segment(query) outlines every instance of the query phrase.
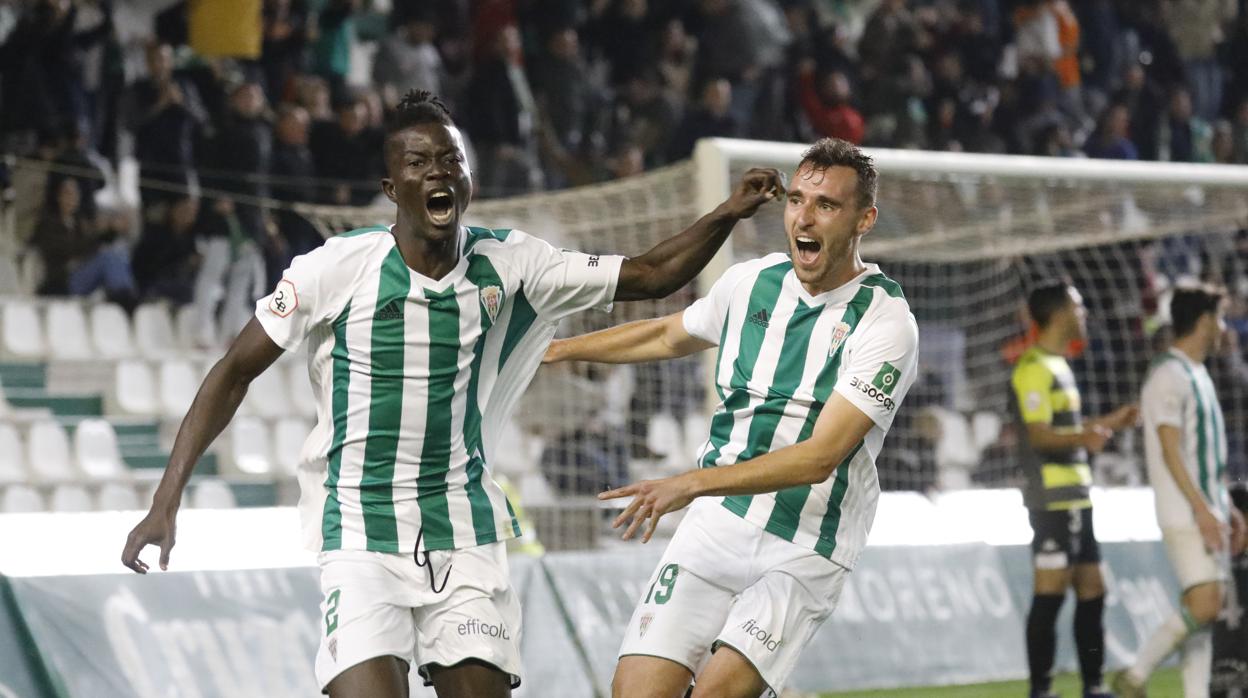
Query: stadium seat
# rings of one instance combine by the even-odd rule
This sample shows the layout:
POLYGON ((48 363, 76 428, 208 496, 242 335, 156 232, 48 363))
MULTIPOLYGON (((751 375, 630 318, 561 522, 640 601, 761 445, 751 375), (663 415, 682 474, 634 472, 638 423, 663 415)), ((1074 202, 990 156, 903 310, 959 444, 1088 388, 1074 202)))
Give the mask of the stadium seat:
POLYGON ((95 508, 93 499, 84 486, 72 484, 64 484, 56 487, 52 495, 49 510, 55 512, 82 512, 93 511, 95 508))
POLYGON ((72 463, 69 439, 61 425, 57 422, 48 420, 31 425, 28 437, 28 462, 35 481, 52 483, 73 481, 78 479, 72 463))
POLYGON ((242 406, 242 414, 271 418, 277 418, 297 413, 292 407, 286 372, 275 366, 263 372, 252 381, 242 406))
POLYGON ((116 434, 111 424, 103 419, 85 419, 78 424, 74 436, 74 448, 79 468, 92 480, 111 480, 123 478, 129 474, 121 460, 116 434))
POLYGON ((185 350, 196 351, 215 348, 218 346, 219 328, 215 317, 210 316, 205 320, 194 305, 187 304, 176 311, 176 335, 178 344, 185 350))
POLYGON ((194 365, 187 361, 178 359, 161 361, 159 380, 160 411, 165 417, 180 418, 186 414, 194 398, 199 386, 198 374, 194 365))
POLYGON ((27 481, 28 475, 23 456, 23 450, 20 435, 16 427, 8 423, 0 422, 0 484, 23 483, 27 481))
POLYGON ((108 483, 102 487, 97 499, 98 509, 102 511, 124 511, 139 510, 143 508, 140 503, 139 498, 133 486, 121 483, 108 483))
POLYGON ((37 359, 43 358, 47 352, 42 320, 35 306, 28 302, 9 300, 4 302, 0 319, 0 353, 22 358, 37 359))
POLYGON ((150 365, 146 361, 132 360, 123 360, 117 364, 115 370, 114 397, 117 409, 127 414, 148 416, 157 415, 160 411, 155 375, 150 365))
POLYGON ((26 485, 10 485, 4 489, 3 495, 0 499, 0 511, 7 513, 22 513, 41 512, 45 510, 45 502, 43 496, 33 487, 26 485))
POLYGON ((273 469, 272 449, 269 430, 267 424, 264 420, 252 417, 237 417, 231 427, 230 450, 231 461, 235 470, 250 475, 262 475, 271 473, 273 469))
POLYGON ((316 418, 316 400, 308 373, 305 361, 292 361, 286 367, 287 382, 290 392, 290 402, 298 416, 316 418))
POLYGON ((194 486, 191 498, 191 507, 199 509, 230 509, 238 507, 232 490, 226 482, 217 478, 206 478, 194 486))
POLYGON ((311 431, 311 425, 302 419, 290 418, 285 418, 277 421, 274 433, 274 459, 279 470, 283 475, 294 476, 297 469, 303 445, 311 431))
POLYGON ((73 301, 58 301, 50 303, 47 307, 47 325, 48 353, 53 359, 70 360, 84 360, 92 358, 94 349, 91 344, 86 317, 81 304, 73 301))
POLYGON ((128 317, 120 306, 110 303, 94 304, 90 309, 90 326, 93 343, 100 357, 108 359, 128 358, 137 355, 128 317))
POLYGON ((161 359, 177 353, 179 349, 168 307, 162 303, 148 303, 140 306, 135 310, 134 319, 135 340, 139 353, 146 358, 161 359))

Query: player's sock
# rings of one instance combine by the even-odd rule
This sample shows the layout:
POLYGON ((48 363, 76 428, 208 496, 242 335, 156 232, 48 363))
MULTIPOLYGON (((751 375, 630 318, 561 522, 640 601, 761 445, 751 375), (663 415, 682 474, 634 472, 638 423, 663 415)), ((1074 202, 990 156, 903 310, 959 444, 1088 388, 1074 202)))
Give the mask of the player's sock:
POLYGON ((1189 634, 1189 628, 1182 613, 1176 612, 1168 617, 1146 641, 1140 649, 1134 664, 1128 671, 1130 677, 1136 684, 1144 684, 1155 669, 1189 634))
POLYGON ((1104 607, 1104 596, 1077 602, 1074 619, 1074 632, 1084 690, 1095 689, 1101 685, 1103 678, 1104 649, 1103 613, 1104 607))
POLYGON ((1066 595, 1038 595, 1033 596, 1033 601, 1028 617, 1026 636, 1030 673, 1031 688, 1033 692, 1042 694, 1048 692, 1051 686, 1051 671, 1054 663, 1056 648, 1056 620, 1066 595))
POLYGON ((1195 632, 1188 636, 1182 646, 1182 678, 1185 698, 1208 698, 1211 674, 1212 656, 1212 632, 1207 628, 1195 632))

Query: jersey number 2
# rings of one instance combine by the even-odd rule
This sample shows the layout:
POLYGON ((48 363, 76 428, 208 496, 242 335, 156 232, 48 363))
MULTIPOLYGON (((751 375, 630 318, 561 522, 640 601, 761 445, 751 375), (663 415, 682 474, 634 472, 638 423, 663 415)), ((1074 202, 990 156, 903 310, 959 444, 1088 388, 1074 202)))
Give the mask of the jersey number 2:
POLYGON ((679 566, 674 563, 664 566, 660 572, 657 579, 652 583, 644 603, 650 603, 652 598, 655 603, 661 605, 670 600, 677 578, 679 570, 679 566), (656 586, 660 587, 657 594, 655 590, 656 586))

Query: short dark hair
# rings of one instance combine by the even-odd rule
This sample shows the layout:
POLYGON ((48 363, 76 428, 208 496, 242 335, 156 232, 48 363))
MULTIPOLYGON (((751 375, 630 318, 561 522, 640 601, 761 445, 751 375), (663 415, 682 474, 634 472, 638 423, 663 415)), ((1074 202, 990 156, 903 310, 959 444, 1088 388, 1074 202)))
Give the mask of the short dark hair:
POLYGON ((425 124, 440 124, 446 126, 454 126, 454 122, 449 110, 441 100, 433 93, 425 90, 409 90, 388 116, 385 131, 387 136, 414 126, 425 124))
POLYGON ((1226 296, 1224 289, 1209 284, 1176 287, 1170 302, 1170 313, 1174 339, 1180 339, 1192 333, 1201 317, 1208 313, 1216 313, 1226 296))
POLYGON ((817 141, 804 152, 798 166, 799 171, 804 165, 810 165, 814 170, 821 171, 836 166, 850 167, 857 173, 856 187, 858 208, 865 209, 875 205, 878 185, 878 173, 871 158, 854 145, 842 139, 826 137, 817 141))
POLYGON ((1072 286, 1069 281, 1062 279, 1047 279, 1034 285, 1027 298, 1028 312, 1035 323, 1042 329, 1048 325, 1055 314, 1067 305, 1071 301, 1069 292, 1072 286))

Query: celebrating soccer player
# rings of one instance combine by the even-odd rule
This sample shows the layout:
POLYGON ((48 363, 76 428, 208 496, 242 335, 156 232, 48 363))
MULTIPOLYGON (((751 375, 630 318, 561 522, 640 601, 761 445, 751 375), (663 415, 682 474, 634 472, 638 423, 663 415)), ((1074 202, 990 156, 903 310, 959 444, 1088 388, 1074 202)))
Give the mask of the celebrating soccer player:
POLYGON ((1114 687, 1120 698, 1141 698, 1149 675, 1171 651, 1182 644, 1182 675, 1185 698, 1208 697, 1213 653, 1210 627, 1222 607, 1225 585, 1229 578, 1229 549, 1238 555, 1245 543, 1244 519, 1231 502, 1226 485, 1227 442, 1224 422, 1215 388, 1203 361, 1219 348, 1225 330, 1223 292, 1207 287, 1177 288, 1169 305, 1174 344, 1154 362, 1141 392, 1147 468, 1155 494, 1156 514, 1167 552, 1182 589, 1181 610, 1170 615, 1144 644, 1133 667, 1115 676, 1114 687))
POLYGON ((560 251, 519 231, 470 228, 460 225, 473 188, 461 136, 441 101, 426 92, 412 92, 400 102, 386 131, 384 194, 398 206, 395 225, 346 232, 294 261, 272 294, 257 303, 255 316, 209 373, 183 422, 150 512, 130 533, 121 560, 139 574, 148 569, 138 556, 148 543, 160 546, 160 567, 165 570, 174 541, 175 515, 194 464, 237 410, 251 380, 306 339, 319 420, 304 449, 301 508, 306 531, 320 553, 323 632, 315 666, 319 684, 333 697, 407 697, 408 666, 413 662, 439 696, 505 697, 520 682, 520 608, 509 578, 504 543, 520 531, 507 498, 489 475, 487 463, 498 429, 531 379, 561 317, 616 301, 663 297, 684 285, 705 266, 738 221, 785 192, 777 170, 750 170, 728 200, 684 231, 635 259, 560 251))
POLYGON ((1026 629, 1032 698, 1049 698, 1056 647, 1055 622, 1069 587, 1074 586, 1077 602, 1073 625, 1085 698, 1102 698, 1110 695, 1102 684, 1104 659, 1103 613, 1105 588, 1100 566, 1100 549, 1094 533, 1089 489, 1092 481, 1089 454, 1100 453, 1113 432, 1133 425, 1139 412, 1134 405, 1124 406, 1110 414, 1085 423, 1080 412, 1080 393, 1064 354, 1073 341, 1086 339, 1086 313, 1080 293, 1066 281, 1040 283, 1028 296, 1028 309, 1039 330, 1038 341, 1020 357, 1011 377, 1017 410, 1026 429, 1022 452, 1027 480, 1024 497, 1033 531, 1034 594, 1026 629))
POLYGON ((768 689, 779 694, 805 645, 835 608, 842 586, 865 545, 880 493, 875 462, 897 410, 916 374, 918 329, 899 285, 859 257, 859 243, 876 222, 877 173, 870 158, 845 141, 823 138, 805 152, 792 180, 783 217, 788 249, 729 268, 705 296, 680 313, 553 343, 546 361, 585 360, 620 363, 677 358, 718 345, 716 383, 720 400, 696 469, 672 478, 637 483, 602 494, 602 499, 633 498, 614 524, 649 541, 661 516, 697 501, 677 529, 627 628, 613 685, 615 697, 682 697, 696 673, 695 697, 756 697, 768 689))

